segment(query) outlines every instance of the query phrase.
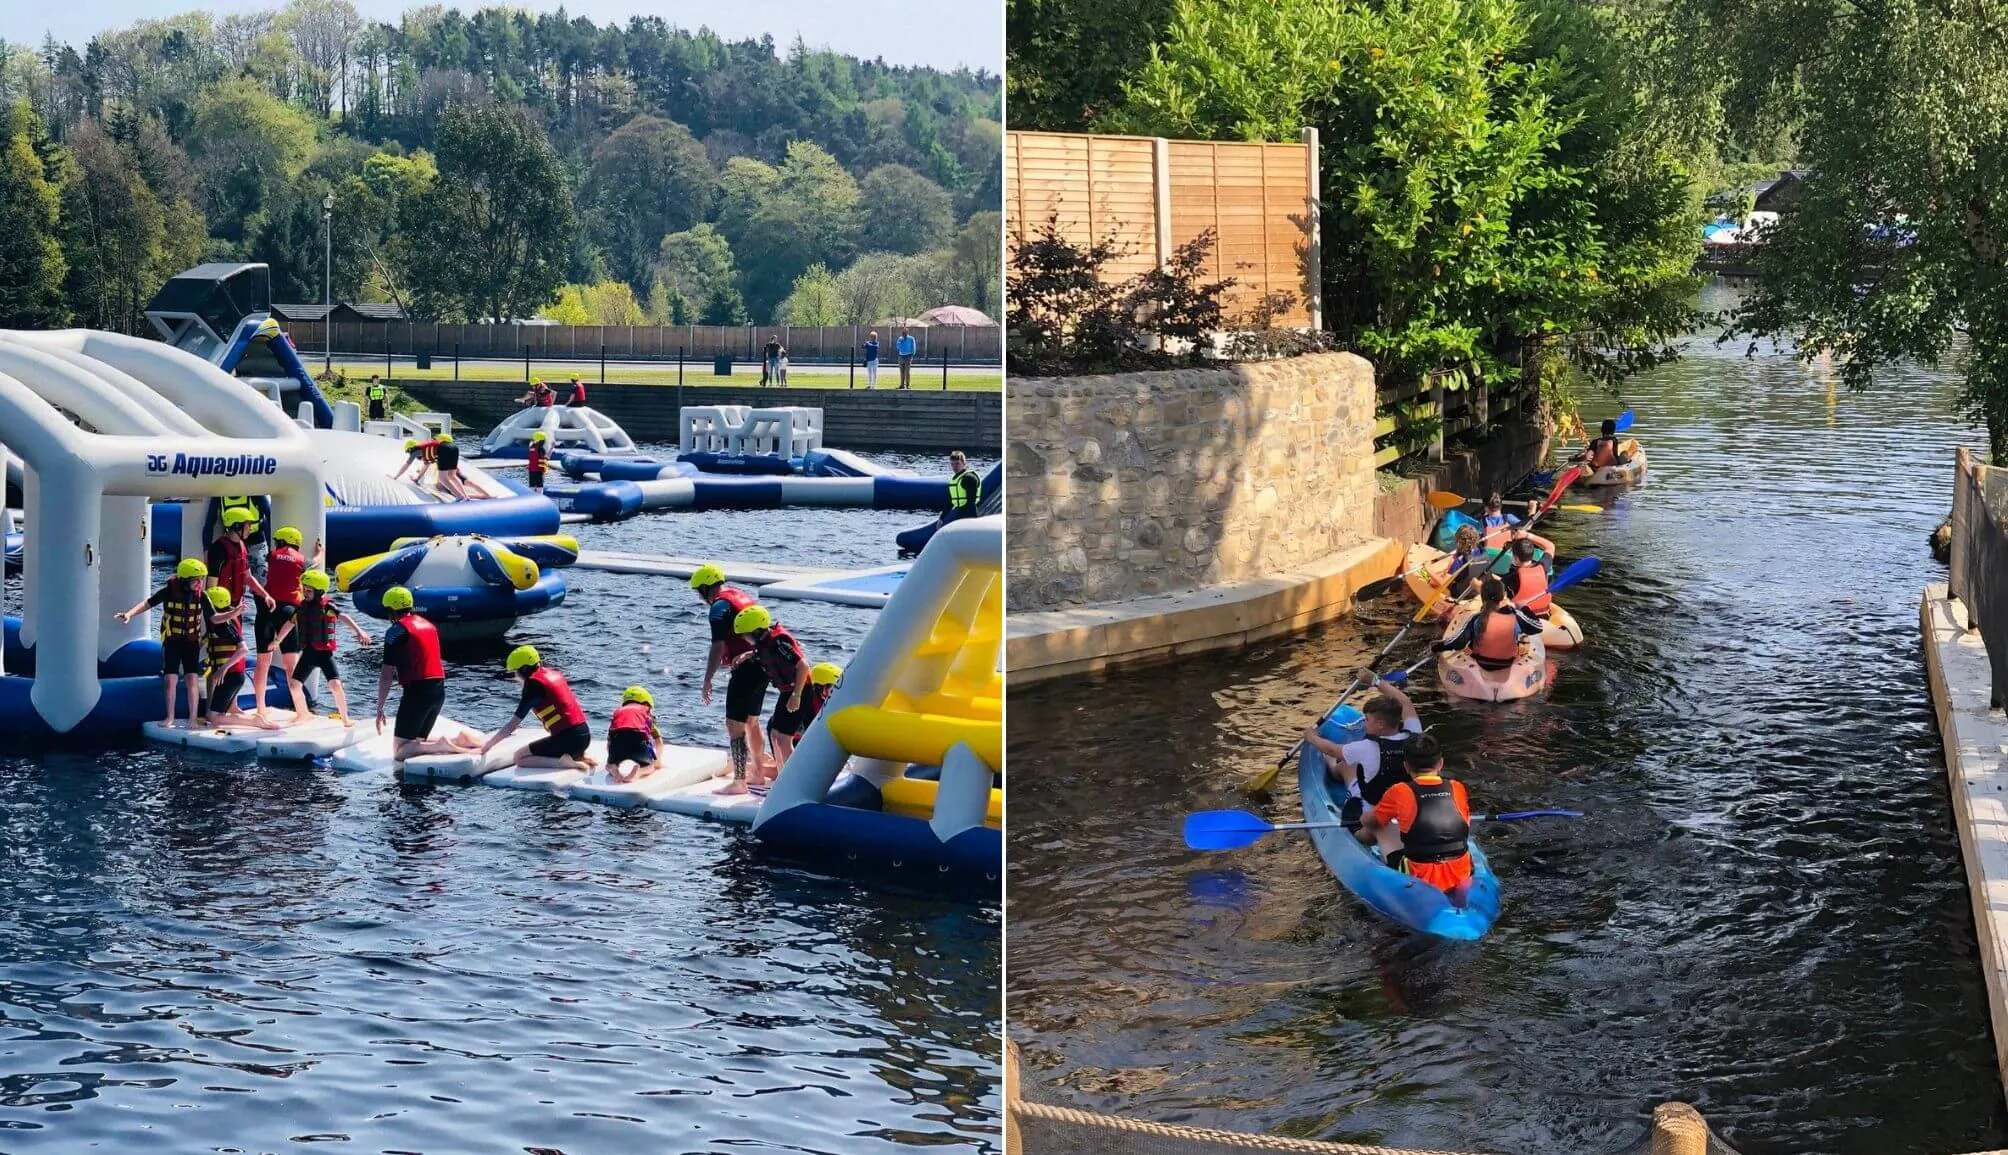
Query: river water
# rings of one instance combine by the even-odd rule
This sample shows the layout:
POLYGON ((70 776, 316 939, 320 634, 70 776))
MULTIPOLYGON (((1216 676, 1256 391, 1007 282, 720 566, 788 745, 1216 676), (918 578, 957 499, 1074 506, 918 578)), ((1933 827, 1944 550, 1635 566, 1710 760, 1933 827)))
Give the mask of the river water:
MULTIPOLYGON (((1008 1006, 1030 1076, 1060 1102, 1152 1120, 1334 1140, 1507 1153, 1629 1153, 1645 1139, 1654 1103, 1690 1100, 1743 1155, 1824 1151, 1927 1155, 2008 1146, 1968 900, 1918 644, 1918 601, 1925 582, 1943 579, 1925 538, 1949 507, 1952 444, 1984 442, 1950 414, 1954 387, 1944 373, 1891 371, 1873 393, 1834 395, 1821 369, 1696 340, 1683 361, 1625 385, 1652 463, 1649 484, 1599 514, 1555 514, 1551 530, 1565 558, 1596 553, 1602 576, 1563 596, 1589 636, 1542 701, 1488 708, 1446 699, 1425 666, 1416 699, 1482 811, 1569 806, 1588 817, 1481 828, 1506 898, 1499 925, 1478 945, 1406 937, 1341 891, 1302 837, 1274 835, 1252 851, 1201 857, 1181 848, 1178 824, 1193 809, 1248 805, 1236 786, 1280 754, 1407 616, 1400 595, 1365 607, 1355 621, 1237 654, 1012 692, 1008 1006)), ((1302 820, 1290 774, 1261 810, 1274 821, 1302 820)), ((1420 628, 1395 658, 1418 656, 1420 628)))
MULTIPOLYGON (((999 1150, 1000 927, 997 912, 870 888, 764 859, 739 829, 657 812, 622 811, 510 790, 423 786, 129 746, 100 754, 14 755, 0 736, 0 1152, 302 1150, 321 1142, 367 1151, 598 1153, 701 1150, 880 1151, 892 1143, 999 1150)), ((564 671, 601 725, 627 683, 649 684, 670 741, 724 745, 721 707, 697 703, 706 634, 698 601, 682 581, 569 570, 567 603, 513 630, 564 671)), ((586 546, 775 563, 865 567, 894 561, 893 535, 926 517, 858 509, 652 515, 576 531, 586 546)), ((496 648, 449 662, 448 715, 487 729, 501 724, 515 703, 496 648)), ((786 601, 773 607, 816 659, 845 660, 875 618, 873 610, 786 601)), ((343 635, 341 665, 359 711, 374 691, 376 654, 343 635)), ((945 460, 886 459, 945 474, 945 460)))

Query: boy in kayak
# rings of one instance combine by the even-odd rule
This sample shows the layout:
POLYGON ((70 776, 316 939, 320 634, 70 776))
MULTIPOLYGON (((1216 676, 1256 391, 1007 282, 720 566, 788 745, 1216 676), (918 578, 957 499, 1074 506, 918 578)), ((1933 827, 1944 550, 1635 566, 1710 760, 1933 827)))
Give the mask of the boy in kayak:
POLYGON ((1600 424, 1600 436, 1589 441, 1579 459, 1595 471, 1629 463, 1629 457, 1620 452, 1615 420, 1607 419, 1600 424))
POLYGON ((1362 831, 1378 844, 1384 865, 1409 874, 1445 892, 1454 893, 1469 882, 1473 872, 1468 843, 1470 811, 1465 785, 1444 775, 1441 747, 1433 735, 1420 734, 1407 741, 1411 780, 1391 785, 1379 803, 1363 815, 1362 831))
POLYGON ((1443 565, 1445 578, 1440 580, 1431 574, 1432 583, 1440 589, 1446 579, 1452 587, 1448 597, 1457 602, 1472 596, 1475 577, 1493 563, 1493 554, 1483 546, 1479 528, 1467 524, 1458 529, 1454 539, 1452 552, 1437 563, 1443 565))
POLYGON ((1539 635, 1544 627, 1542 622, 1506 600, 1504 585, 1500 578, 1489 574, 1484 577, 1481 587, 1481 607, 1454 636, 1431 644, 1436 653, 1467 648, 1479 666, 1487 671, 1508 669, 1518 660, 1520 638, 1539 635))
POLYGON ((1512 564, 1502 580, 1503 589, 1512 602, 1537 618, 1545 618, 1553 606, 1551 595, 1547 592, 1552 560, 1551 555, 1537 548, 1535 540, 1530 536, 1522 536, 1515 541, 1511 552, 1512 564))
POLYGON ((1495 491, 1489 495, 1484 504, 1482 515, 1483 537, 1488 549, 1503 549, 1512 532, 1513 528, 1521 523, 1521 518, 1503 511, 1503 495, 1495 491))
POLYGON ((1361 670, 1357 677, 1380 691, 1361 706, 1367 738, 1339 745, 1320 735, 1315 723, 1307 729, 1304 740, 1326 756, 1328 779, 1344 786, 1347 795, 1340 820, 1349 828, 1359 831, 1363 812, 1379 804, 1393 784, 1409 781, 1408 754, 1414 737, 1424 731, 1411 699, 1402 691, 1394 674, 1384 681, 1370 670, 1361 670))

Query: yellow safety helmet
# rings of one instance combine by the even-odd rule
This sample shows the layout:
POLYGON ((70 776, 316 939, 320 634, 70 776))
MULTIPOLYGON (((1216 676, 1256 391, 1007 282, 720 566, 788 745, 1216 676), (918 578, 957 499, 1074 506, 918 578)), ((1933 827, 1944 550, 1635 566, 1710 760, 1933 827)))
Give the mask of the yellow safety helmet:
POLYGON ((818 685, 834 685, 842 675, 843 668, 835 663, 827 662, 820 662, 811 667, 811 682, 818 685))
POLYGON ((300 582, 306 588, 325 593, 330 587, 330 577, 322 570, 308 570, 301 575, 300 582))
POLYGON ((277 543, 298 547, 303 544, 303 537, 300 530, 291 526, 283 526, 274 531, 273 538, 277 543))
POLYGON ((773 619, 769 611, 762 606, 754 604, 738 612, 733 621, 734 633, 745 634, 771 627, 773 623, 773 619))
POLYGON ((385 609, 392 611, 399 611, 410 610, 413 606, 414 602, 411 590, 403 586, 393 586, 386 590, 382 597, 382 603, 385 609))
POLYGON ((453 437, 450 432, 443 431, 438 435, 437 440, 442 443, 449 443, 453 441, 453 437))
POLYGON ((654 703, 652 695, 645 687, 634 685, 626 688, 622 693, 621 700, 624 703, 638 702, 652 707, 654 703))
POLYGON ((706 563, 698 567, 690 577, 690 586, 694 589, 702 589, 710 586, 722 584, 726 581, 726 575, 720 567, 714 564, 706 563))
POLYGON ((415 439, 407 438, 404 442, 404 449, 408 451, 417 448, 419 443, 415 439))
POLYGON ((219 610, 229 608, 232 603, 230 591, 222 586, 212 586, 206 592, 207 598, 211 605, 219 610))
POLYGON ((528 645, 521 645, 511 651, 505 661, 505 669, 512 673, 541 664, 541 655, 535 647, 528 645))
POLYGON ((175 572, 176 577, 182 579, 197 579, 207 577, 209 572, 205 562, 201 559, 191 558, 181 559, 177 566, 175 572))
POLYGON ((232 506, 223 510, 220 519, 224 527, 230 528, 243 523, 255 523, 258 519, 253 512, 240 506, 232 506))
POLYGON ((544 431, 540 430, 532 434, 530 440, 534 442, 542 442, 548 440, 547 435, 544 431))

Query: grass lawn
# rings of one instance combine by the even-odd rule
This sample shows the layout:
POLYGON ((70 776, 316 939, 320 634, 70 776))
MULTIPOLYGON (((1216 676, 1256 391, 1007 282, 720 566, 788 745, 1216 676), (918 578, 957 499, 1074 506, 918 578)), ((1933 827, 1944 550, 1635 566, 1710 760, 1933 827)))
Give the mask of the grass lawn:
MULTIPOLYGON (((599 382, 600 364, 596 362, 532 362, 532 372, 560 391, 574 374, 590 387, 599 382)), ((735 365, 732 377, 715 377, 709 363, 685 365, 682 383, 687 386, 723 385, 745 387, 758 385, 760 374, 758 365, 735 365)), ((674 366, 633 367, 609 362, 606 368, 608 384, 678 384, 678 372, 674 366)), ((845 366, 802 366, 789 368, 789 384, 802 387, 843 388, 852 383, 852 374, 845 366)), ((462 361, 458 375, 461 380, 524 383, 522 363, 462 361)), ((1003 372, 994 368, 950 368, 947 376, 949 391, 1000 391, 1003 372)), ((452 362, 435 361, 432 369, 420 371, 407 362, 395 366, 396 380, 450 380, 456 376, 452 362)), ((372 372, 381 373, 381 362, 337 359, 336 366, 354 382, 365 382, 372 372)), ((943 378, 939 364, 926 369, 917 366, 912 374, 914 391, 940 391, 943 378)), ((897 388, 898 368, 881 366, 879 389, 897 388)), ((855 387, 863 390, 865 377, 861 367, 855 375, 855 387)))

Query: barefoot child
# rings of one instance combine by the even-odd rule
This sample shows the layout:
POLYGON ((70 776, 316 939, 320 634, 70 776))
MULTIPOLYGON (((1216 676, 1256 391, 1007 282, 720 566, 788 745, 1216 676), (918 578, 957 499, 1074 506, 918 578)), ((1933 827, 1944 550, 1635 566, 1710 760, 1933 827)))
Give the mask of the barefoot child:
POLYGON ((237 710, 238 697, 246 682, 247 661, 241 619, 245 609, 241 602, 233 602, 229 589, 216 585, 205 592, 210 608, 207 617, 207 635, 209 666, 208 722, 210 726, 247 725, 262 729, 277 729, 278 725, 264 718, 262 709, 248 715, 237 710))
POLYGON ((165 725, 174 726, 177 680, 185 685, 189 706, 189 725, 192 729, 198 718, 206 713, 206 703, 202 697, 204 609, 206 604, 203 589, 209 570, 201 559, 187 558, 178 563, 174 577, 139 604, 113 615, 122 625, 152 607, 162 607, 162 681, 165 699, 165 725))
POLYGON ((532 434, 527 450, 527 463, 528 486, 534 492, 542 492, 548 460, 547 434, 543 431, 539 430, 532 434))
POLYGON ((342 611, 329 594, 330 579, 324 571, 314 568, 300 577, 303 594, 297 614, 291 626, 300 634, 300 654, 291 675, 299 693, 304 693, 308 678, 317 670, 321 672, 334 699, 336 719, 349 724, 345 691, 334 663, 337 623, 346 624, 354 633, 359 645, 370 645, 370 637, 352 616, 342 611))
POLYGON ((777 771, 786 764, 796 744, 819 713, 841 676, 842 668, 834 663, 822 662, 810 667, 809 683, 802 695, 799 708, 789 710, 786 701, 779 702, 768 722, 770 745, 775 755, 777 771))
POLYGON ((596 763, 587 752, 591 742, 591 729, 585 713, 560 670, 543 664, 537 648, 525 645, 516 647, 507 657, 504 668, 519 678, 523 689, 513 717, 481 744, 480 752, 484 754, 511 734, 533 710, 547 734, 517 751, 512 761, 515 767, 590 771, 596 763))
POLYGON ((636 781, 660 769, 660 746, 662 739, 652 714, 653 701, 651 693, 646 688, 637 685, 628 687, 622 692, 621 704, 614 713, 607 742, 607 764, 609 780, 615 783, 636 781))

